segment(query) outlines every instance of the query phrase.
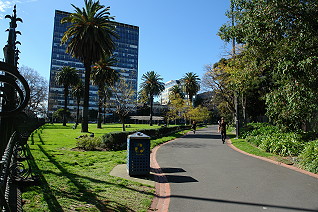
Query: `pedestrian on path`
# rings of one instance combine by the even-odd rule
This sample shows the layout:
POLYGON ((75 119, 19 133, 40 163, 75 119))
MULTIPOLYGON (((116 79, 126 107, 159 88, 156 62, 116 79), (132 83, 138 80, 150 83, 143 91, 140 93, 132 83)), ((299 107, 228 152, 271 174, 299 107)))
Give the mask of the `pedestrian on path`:
POLYGON ((193 120, 192 125, 191 127, 195 135, 196 129, 197 126, 195 120, 194 122, 193 120))
POLYGON ((221 137, 223 144, 225 143, 226 135, 226 127, 227 123, 225 122, 223 117, 222 116, 220 123, 219 121, 218 132, 221 132, 221 137))

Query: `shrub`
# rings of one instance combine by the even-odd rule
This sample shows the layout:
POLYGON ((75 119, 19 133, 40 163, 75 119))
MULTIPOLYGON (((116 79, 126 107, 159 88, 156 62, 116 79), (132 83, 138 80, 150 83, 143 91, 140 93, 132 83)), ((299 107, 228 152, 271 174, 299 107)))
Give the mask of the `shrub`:
POLYGON ((142 129, 137 131, 145 134, 151 137, 151 139, 155 139, 161 137, 159 134, 159 128, 155 129, 142 129))
POLYGON ((247 129, 245 132, 246 140, 251 143, 267 152, 277 154, 283 156, 297 156, 303 149, 303 145, 302 138, 304 137, 299 134, 291 132, 287 133, 282 132, 278 127, 267 124, 261 123, 262 124, 257 123, 253 123, 248 125, 247 129))
POLYGON ((314 173, 318 173, 318 140, 317 140, 307 143, 304 149, 299 156, 300 163, 299 161, 299 163, 301 167, 309 171, 314 173))
POLYGON ((246 138, 250 136, 265 135, 269 135, 271 134, 280 132, 279 128, 275 126, 271 125, 267 123, 248 123, 246 127, 242 129, 241 133, 241 137, 244 138, 246 138))
POLYGON ((102 147, 108 150, 117 151, 126 149, 127 143, 127 136, 135 132, 110 132, 112 133, 105 134, 101 137, 102 139, 102 147))
POLYGON ((301 141, 301 136, 295 133, 284 133, 277 137, 274 141, 271 148, 270 147, 270 152, 273 153, 278 154, 282 156, 296 156, 300 154, 300 153, 303 149, 303 144, 301 141))
MULTIPOLYGON (((137 131, 131 131, 129 132, 113 132, 106 134, 105 133, 102 137, 102 147, 108 150, 117 151, 121 150, 125 150, 127 145, 127 139, 128 135, 135 133, 137 131)), ((153 129, 146 129, 138 130, 138 132, 141 132, 149 136, 150 136, 151 139, 155 139, 160 138, 169 134, 174 133, 181 130, 189 129, 191 127, 189 126, 176 126, 172 127, 165 127, 153 129)))
POLYGON ((265 138, 263 135, 258 135, 254 136, 250 136, 246 137, 246 140, 254 145, 258 147, 262 142, 262 139, 265 138))
POLYGON ((84 150, 89 151, 100 149, 102 144, 102 139, 99 137, 89 137, 85 136, 85 137, 78 138, 76 144, 77 147, 84 150))

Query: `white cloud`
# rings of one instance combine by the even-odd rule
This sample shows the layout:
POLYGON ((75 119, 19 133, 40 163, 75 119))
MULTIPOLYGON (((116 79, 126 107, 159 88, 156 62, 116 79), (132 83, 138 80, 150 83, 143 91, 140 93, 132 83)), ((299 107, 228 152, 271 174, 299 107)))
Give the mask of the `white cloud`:
POLYGON ((15 4, 22 4, 32 2, 39 1, 37 0, 0 0, 0 19, 3 19, 5 15, 9 14, 10 15, 12 14, 13 8, 15 4))
POLYGON ((8 8, 12 8, 15 3, 15 1, 6 1, 0 0, 0 11, 1 13, 6 11, 8 8))

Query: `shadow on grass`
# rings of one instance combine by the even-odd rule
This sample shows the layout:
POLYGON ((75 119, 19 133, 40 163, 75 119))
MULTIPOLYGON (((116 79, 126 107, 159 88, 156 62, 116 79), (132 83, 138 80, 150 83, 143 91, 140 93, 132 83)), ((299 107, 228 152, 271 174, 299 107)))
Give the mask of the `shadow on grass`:
POLYGON ((32 132, 30 136, 31 144, 32 145, 34 145, 35 141, 34 140, 34 132, 32 132))
MULTIPOLYGON (((46 144, 44 142, 41 135, 42 133, 41 132, 37 132, 38 137, 40 142, 44 145, 46 144)), ((33 143, 34 145, 34 140, 33 143)))
MULTIPOLYGON (((61 206, 57 200, 44 176, 43 175, 40 170, 33 158, 30 149, 27 149, 28 156, 29 155, 30 155, 32 159, 30 160, 29 160, 31 168, 40 179, 42 192, 45 200, 47 202, 49 210, 52 211, 60 212, 64 211, 61 206)), ((27 190, 32 190, 31 188, 27 188, 27 190)))
MULTIPOLYGON (((125 186, 112 183, 83 176, 82 176, 68 172, 65 168, 56 161, 51 155, 46 152, 44 148, 40 145, 38 145, 39 149, 44 153, 51 163, 53 163, 61 172, 60 176, 66 177, 76 186, 81 194, 68 193, 70 198, 80 199, 79 200, 97 206, 95 207, 101 211, 132 211, 130 208, 126 207, 126 206, 114 201, 102 200, 98 199, 98 195, 94 193, 88 188, 80 182, 79 178, 90 180, 91 182, 105 184, 110 184, 117 187, 121 187, 138 192, 143 192, 141 193, 152 195, 152 193, 148 193, 143 191, 136 190, 125 186), (112 203, 111 202, 116 204, 116 206, 110 206, 109 203, 112 203)), ((65 196, 66 192, 61 193, 61 195, 65 196)))

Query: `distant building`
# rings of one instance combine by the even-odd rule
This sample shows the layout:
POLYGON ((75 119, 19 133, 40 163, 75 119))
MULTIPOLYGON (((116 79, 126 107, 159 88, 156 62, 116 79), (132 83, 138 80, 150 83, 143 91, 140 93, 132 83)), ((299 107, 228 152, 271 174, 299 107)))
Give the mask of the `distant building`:
POLYGON ((206 107, 210 110, 214 110, 215 109, 212 103, 214 93, 211 91, 206 91, 208 92, 204 92, 197 94, 195 101, 195 105, 197 106, 200 105, 206 107))
MULTIPOLYGON (((84 80, 84 65, 78 60, 65 53, 66 45, 62 45, 60 44, 62 36, 67 29, 68 24, 61 24, 60 22, 62 18, 70 14, 70 13, 57 10, 55 11, 54 26, 50 73, 48 109, 50 114, 60 108, 63 108, 64 102, 63 91, 63 87, 59 86, 55 83, 55 74, 64 66, 68 66, 73 67, 80 71, 81 76, 84 80)), ((139 34, 139 27, 122 23, 114 22, 118 34, 120 38, 115 40, 116 48, 114 52, 114 55, 118 61, 116 65, 112 68, 119 71, 121 78, 124 79, 132 85, 135 91, 135 100, 137 96, 138 62, 139 34)), ((91 85, 90 90, 89 109, 98 110, 98 100, 97 87, 91 85)), ((76 108, 76 102, 71 95, 68 97, 69 109, 73 112, 76 108)), ((110 108, 112 108, 112 104, 110 104, 110 108)))
POLYGON ((161 94, 161 104, 163 105, 167 105, 169 102, 169 96, 173 87, 176 85, 180 85, 180 81, 178 80, 171 80, 165 83, 165 88, 163 92, 161 94))
MULTIPOLYGON (((161 104, 163 105, 167 105, 169 102, 170 101, 169 96, 173 88, 173 87, 177 85, 180 89, 183 95, 184 99, 188 100, 189 98, 185 90, 184 82, 183 79, 179 79, 181 80, 171 80, 165 83, 165 88, 163 92, 161 94, 161 104)), ((196 98, 196 96, 194 96, 193 99, 194 101, 196 98)))

